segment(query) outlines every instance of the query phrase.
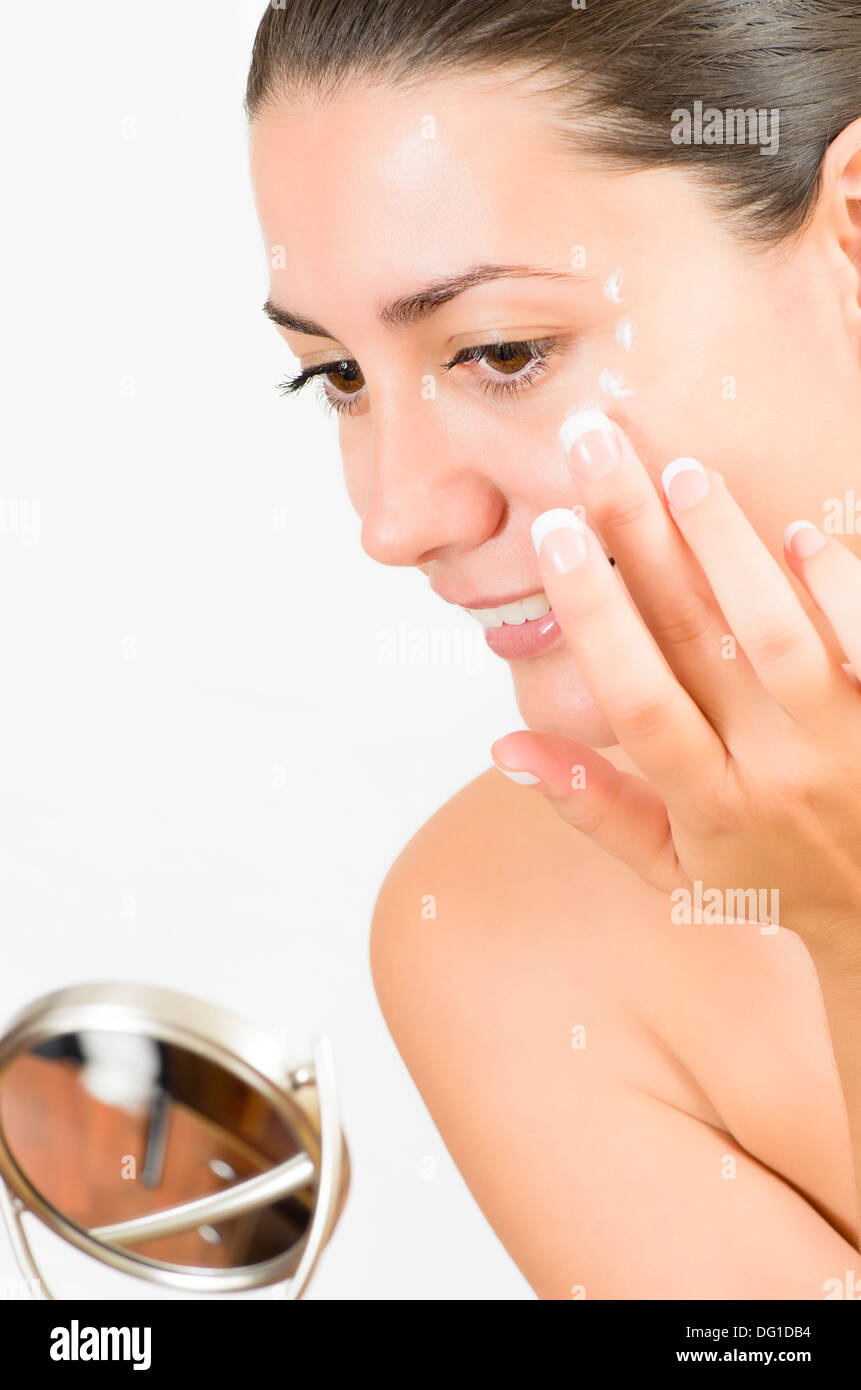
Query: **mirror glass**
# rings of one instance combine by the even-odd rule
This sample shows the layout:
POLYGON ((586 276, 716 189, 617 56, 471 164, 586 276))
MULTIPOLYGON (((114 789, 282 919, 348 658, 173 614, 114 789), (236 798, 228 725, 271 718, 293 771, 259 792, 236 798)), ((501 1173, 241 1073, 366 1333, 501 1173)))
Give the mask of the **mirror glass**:
MULTIPOLYGON (((231 1071, 190 1050, 133 1033, 87 1031, 58 1036, 12 1059, 0 1085, 0 1121, 13 1159, 39 1194, 68 1220, 88 1231, 137 1218, 220 1192, 245 1179, 253 1178, 303 1152, 298 1139, 267 1099, 231 1071)), ((201 1223, 177 1233, 145 1238, 106 1240, 128 1252, 182 1266, 224 1268, 256 1264, 284 1254, 304 1236, 313 1212, 313 1190, 307 1185, 252 1211, 201 1223)))

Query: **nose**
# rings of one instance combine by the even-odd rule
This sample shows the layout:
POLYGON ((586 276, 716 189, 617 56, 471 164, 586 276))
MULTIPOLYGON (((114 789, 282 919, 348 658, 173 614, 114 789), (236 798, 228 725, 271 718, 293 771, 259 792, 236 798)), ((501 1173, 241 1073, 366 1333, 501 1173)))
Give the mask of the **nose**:
MULTIPOLYGON (((420 421, 417 428, 415 413, 399 412, 397 419, 390 412, 385 420, 377 420, 370 440, 361 542, 367 554, 378 562, 394 566, 420 565, 443 552, 472 550, 494 535, 503 522, 506 510, 506 497, 490 476, 486 459, 479 458, 474 441, 471 447, 448 428, 420 421)), ((433 410, 432 404, 424 403, 425 409, 433 410)))

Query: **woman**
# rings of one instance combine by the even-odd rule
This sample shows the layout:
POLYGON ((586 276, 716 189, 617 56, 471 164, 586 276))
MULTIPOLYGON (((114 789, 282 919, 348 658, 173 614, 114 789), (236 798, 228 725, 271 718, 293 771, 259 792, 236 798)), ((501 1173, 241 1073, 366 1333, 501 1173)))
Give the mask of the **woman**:
POLYGON ((804 1298, 860 1296, 861 1047, 861 704, 861 549, 856 524, 861 432, 861 12, 837 0, 591 0, 583 8, 546 0, 287 1, 266 11, 255 45, 247 91, 254 187, 272 274, 267 311, 301 365, 287 392, 316 377, 339 416, 346 480, 368 554, 385 564, 418 566, 441 599, 473 611, 511 672, 526 728, 493 744, 495 764, 442 808, 401 853, 379 895, 370 943, 376 989, 392 1035, 453 1157, 500 1239, 541 1298, 804 1298))

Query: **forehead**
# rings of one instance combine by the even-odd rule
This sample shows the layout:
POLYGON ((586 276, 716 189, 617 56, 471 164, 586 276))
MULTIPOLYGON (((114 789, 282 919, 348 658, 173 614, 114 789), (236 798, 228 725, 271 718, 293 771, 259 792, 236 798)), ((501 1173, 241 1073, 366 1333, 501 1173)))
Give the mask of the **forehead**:
POLYGON ((397 89, 355 84, 333 100, 282 104, 253 123, 251 134, 251 173, 269 267, 271 298, 339 330, 361 311, 365 327, 369 306, 469 265, 496 261, 570 270, 575 248, 584 248, 590 267, 600 272, 641 256, 649 217, 658 203, 666 225, 666 195, 655 200, 653 183, 673 180, 666 170, 624 174, 598 169, 561 145, 551 122, 560 116, 532 86, 508 75, 471 75, 397 89))
POLYGON ((428 231, 429 217, 442 218, 466 231, 496 215, 530 217, 515 174, 528 171, 533 192, 545 171, 549 190, 560 166, 551 136, 525 95, 478 78, 427 83, 408 90, 355 85, 335 99, 303 104, 285 104, 253 125, 251 143, 252 175, 263 229, 289 227, 296 238, 346 230, 370 235, 374 244, 387 238, 394 221, 401 233, 428 231))
MULTIPOLYGON (((337 269, 380 289, 389 275, 411 285, 475 262, 533 260, 543 252, 549 264, 567 263, 572 227, 558 198, 562 159, 533 104, 485 80, 429 83, 409 91, 359 87, 331 102, 284 106, 254 124, 251 136, 251 172, 266 249, 283 246, 284 281, 296 301, 305 283, 317 293, 337 269)), ((273 293, 278 289, 278 257, 271 258, 273 293)))

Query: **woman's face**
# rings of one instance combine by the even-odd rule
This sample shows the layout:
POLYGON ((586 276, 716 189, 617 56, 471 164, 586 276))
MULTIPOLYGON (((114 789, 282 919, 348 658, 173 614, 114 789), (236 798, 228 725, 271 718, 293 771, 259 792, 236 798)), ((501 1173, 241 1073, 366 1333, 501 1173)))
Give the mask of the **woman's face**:
MULTIPOLYGON (((362 521, 362 545, 374 560, 421 569, 440 598, 468 609, 496 607, 542 590, 529 527, 540 511, 579 502, 557 433, 565 416, 580 406, 598 406, 628 431, 654 481, 672 458, 690 454, 719 471, 770 549, 780 557, 785 524, 804 516, 821 523, 826 502, 852 489, 860 430, 857 273, 823 216, 793 249, 755 253, 736 242, 689 177, 672 169, 625 173, 577 166, 554 140, 540 102, 523 83, 472 77, 427 84, 408 93, 362 87, 328 104, 285 105, 252 128, 252 176, 269 261, 271 305, 304 321, 304 331, 278 327, 302 368, 332 363, 324 390, 347 409, 340 415, 340 441, 349 495, 362 521), (444 368, 463 348, 539 341, 546 356, 491 347, 480 358, 444 368), (407 300, 476 268, 491 266, 480 284, 439 289, 417 306, 407 300), (338 372, 345 357, 359 367, 338 372)), ((614 742, 561 638, 530 655, 511 655, 517 627, 486 629, 511 665, 519 708, 527 725, 604 746, 614 742)))

